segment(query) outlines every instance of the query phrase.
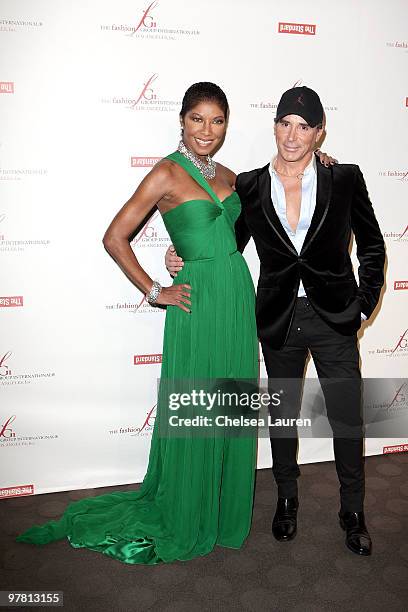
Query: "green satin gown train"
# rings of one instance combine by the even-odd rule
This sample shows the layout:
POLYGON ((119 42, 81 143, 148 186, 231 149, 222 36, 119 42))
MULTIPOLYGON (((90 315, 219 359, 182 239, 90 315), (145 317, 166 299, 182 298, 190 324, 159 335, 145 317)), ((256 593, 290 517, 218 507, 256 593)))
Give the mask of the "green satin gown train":
MULTIPOLYGON (((217 545, 234 548, 242 546, 250 530, 256 462, 256 432, 252 430, 240 437, 217 433, 203 436, 162 436, 159 431, 160 422, 168 418, 168 406, 164 406, 159 394, 156 420, 152 438, 147 473, 138 491, 114 492, 69 503, 60 519, 32 527, 17 537, 17 541, 41 545, 66 537, 74 548, 85 547, 129 564, 153 564, 178 560, 188 560, 208 553, 217 545)), ((256 379, 258 371, 258 349, 255 318, 255 293, 248 267, 236 246, 234 224, 240 212, 240 201, 235 191, 221 202, 196 167, 176 151, 167 157, 182 167, 202 188, 204 197, 182 203, 162 216, 172 241, 185 264, 173 282, 191 284, 191 315, 174 306, 167 307, 161 376, 162 380, 234 378, 256 379)))

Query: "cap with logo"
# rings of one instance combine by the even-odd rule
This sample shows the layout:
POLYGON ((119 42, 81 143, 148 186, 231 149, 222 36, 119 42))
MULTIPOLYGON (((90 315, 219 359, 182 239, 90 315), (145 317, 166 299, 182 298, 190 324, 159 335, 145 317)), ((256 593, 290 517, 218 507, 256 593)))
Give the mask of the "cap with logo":
POLYGON ((315 127, 323 122, 324 111, 318 94, 313 90, 305 86, 292 88, 286 91, 282 96, 277 107, 275 121, 278 121, 284 117, 292 114, 301 116, 307 123, 311 127, 315 127))

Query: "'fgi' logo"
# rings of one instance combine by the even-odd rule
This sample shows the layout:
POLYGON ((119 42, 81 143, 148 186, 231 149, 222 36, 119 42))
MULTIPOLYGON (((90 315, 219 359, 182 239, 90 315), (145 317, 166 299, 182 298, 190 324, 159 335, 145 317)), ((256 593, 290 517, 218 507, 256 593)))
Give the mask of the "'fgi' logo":
POLYGON ((16 416, 14 415, 7 419, 3 425, 0 425, 0 438, 4 437, 5 438, 15 438, 16 436, 15 432, 13 430, 10 426, 13 421, 15 420, 16 416))
POLYGON ((8 366, 7 363, 8 358, 13 354, 9 351, 4 354, 2 358, 0 358, 0 376, 6 376, 11 375, 11 371, 8 366))
POLYGON ((136 245, 141 241, 151 241, 155 238, 157 238, 157 230, 152 222, 158 218, 159 214, 158 212, 155 212, 149 220, 144 226, 136 238, 132 241, 132 245, 136 245))
POLYGON ((408 330, 408 328, 402 335, 399 339, 395 347, 392 351, 392 355, 397 349, 401 349, 404 350, 408 348, 408 340, 406 337, 408 330))
POLYGON ((139 104, 143 100, 149 101, 156 100, 158 96, 154 92, 153 88, 151 87, 152 83, 156 80, 158 76, 157 74, 153 74, 144 84, 142 89, 140 93, 135 102, 130 105, 131 108, 133 108, 139 104))
POLYGON ((159 4, 157 1, 153 1, 143 12, 143 15, 138 24, 135 30, 129 35, 133 35, 136 32, 142 28, 152 29, 157 27, 157 23, 154 19, 151 13, 159 4))

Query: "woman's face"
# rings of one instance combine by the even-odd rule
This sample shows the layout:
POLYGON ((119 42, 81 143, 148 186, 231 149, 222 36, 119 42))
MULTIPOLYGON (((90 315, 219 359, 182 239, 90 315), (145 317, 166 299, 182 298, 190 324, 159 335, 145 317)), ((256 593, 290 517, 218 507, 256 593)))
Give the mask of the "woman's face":
POLYGON ((184 129, 183 140, 186 146, 198 156, 205 156, 214 152, 221 144, 225 135, 226 129, 226 119, 223 111, 215 101, 204 101, 197 104, 188 111, 184 117, 180 119, 181 125, 184 129))

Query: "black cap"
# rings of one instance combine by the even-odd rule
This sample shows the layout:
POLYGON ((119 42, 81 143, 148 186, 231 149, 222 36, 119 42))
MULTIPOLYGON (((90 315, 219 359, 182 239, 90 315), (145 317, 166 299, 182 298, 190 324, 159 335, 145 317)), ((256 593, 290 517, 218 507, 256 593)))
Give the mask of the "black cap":
POLYGON ((324 110, 318 94, 313 90, 305 86, 301 87, 294 87, 286 91, 281 98, 277 108, 275 121, 278 121, 284 117, 292 114, 301 116, 311 128, 323 123, 324 110))

